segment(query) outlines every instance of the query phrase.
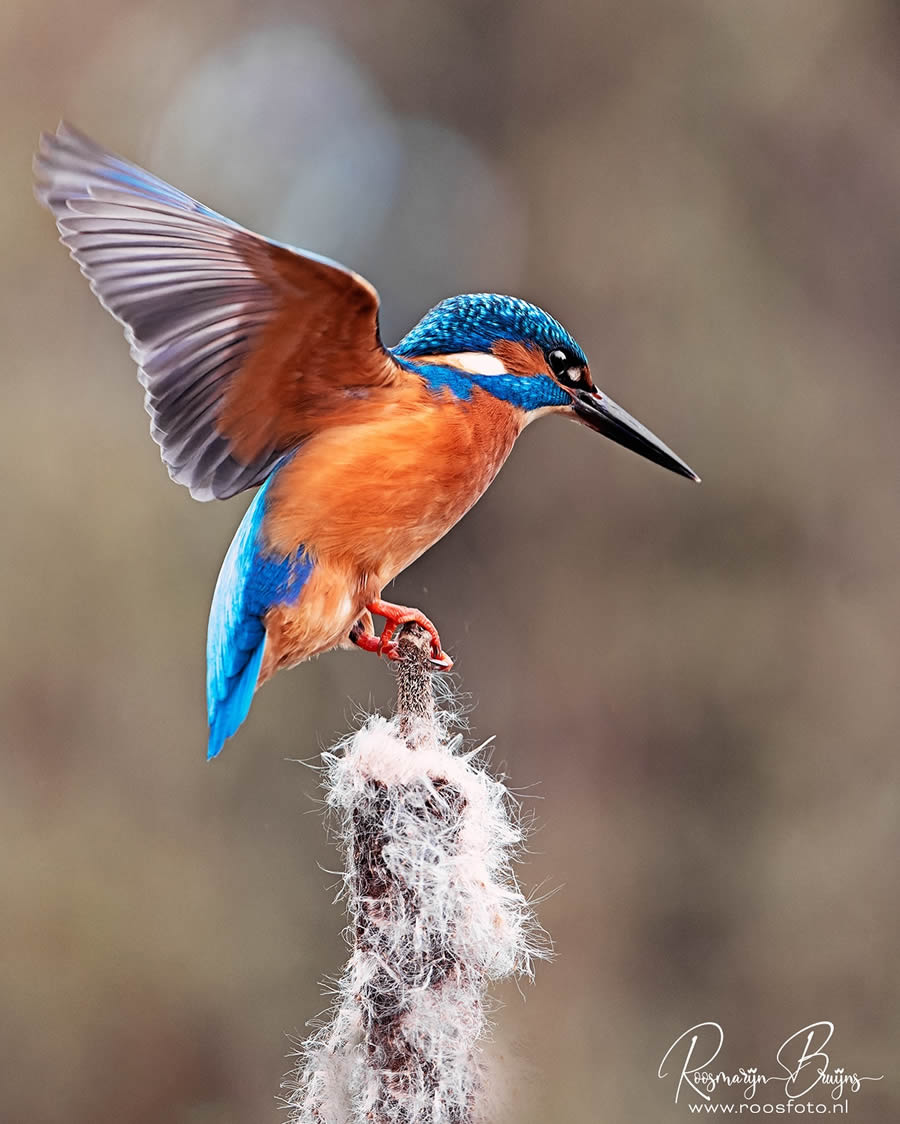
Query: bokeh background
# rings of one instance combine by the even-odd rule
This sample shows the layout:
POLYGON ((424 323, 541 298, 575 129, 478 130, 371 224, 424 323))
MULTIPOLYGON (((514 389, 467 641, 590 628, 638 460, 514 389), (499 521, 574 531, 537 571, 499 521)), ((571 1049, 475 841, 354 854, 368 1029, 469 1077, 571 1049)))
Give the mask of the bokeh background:
POLYGON ((327 1005, 319 983, 342 965, 341 908, 332 902, 337 858, 322 829, 316 773, 302 766, 357 722, 360 708, 389 706, 393 681, 382 661, 337 652, 267 685, 244 729, 213 767, 205 764, 204 649, 207 608, 218 567, 247 498, 202 507, 166 480, 120 329, 97 305, 30 193, 30 159, 39 131, 63 117, 248 226, 349 262, 380 288, 385 338, 392 343, 435 301, 458 291, 511 291, 548 307, 582 342, 599 383, 701 471, 699 489, 558 418, 532 427, 479 507, 393 587, 437 621, 470 698, 472 737, 497 734, 494 766, 507 772, 537 827, 521 879, 547 897, 538 909, 558 954, 530 986, 500 988, 493 1053, 509 1077, 508 1121, 677 1121, 689 1114, 655 1073, 668 1043, 696 1021, 718 1020, 727 1032, 722 1063, 774 1070, 774 1051, 788 1034, 819 1018, 836 1023, 831 1063, 883 1078, 850 1104, 856 1124, 900 1118, 897 858, 900 629, 900 8, 887 0, 683 0, 249 3, 6 0, 0 9, 0 284, 3 518, 0 534, 0 1119, 11 1124, 240 1124, 281 1119, 276 1097, 293 1035, 327 1005))

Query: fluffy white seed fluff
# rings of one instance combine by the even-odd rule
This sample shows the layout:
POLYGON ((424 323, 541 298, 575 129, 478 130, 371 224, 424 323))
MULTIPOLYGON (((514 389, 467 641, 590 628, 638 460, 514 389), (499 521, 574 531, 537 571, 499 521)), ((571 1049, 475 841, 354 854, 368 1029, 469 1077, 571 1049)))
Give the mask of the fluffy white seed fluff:
POLYGON ((350 958, 340 983, 331 1021, 302 1045, 289 1102, 291 1124, 458 1124, 483 1120, 481 1045, 487 1030, 484 1001, 487 982, 514 972, 530 974, 534 958, 547 954, 543 934, 517 884, 511 864, 523 836, 506 788, 486 771, 477 753, 455 754, 439 720, 413 738, 399 719, 371 718, 343 749, 325 755, 326 802, 337 813, 346 863, 344 878, 349 918, 350 958))

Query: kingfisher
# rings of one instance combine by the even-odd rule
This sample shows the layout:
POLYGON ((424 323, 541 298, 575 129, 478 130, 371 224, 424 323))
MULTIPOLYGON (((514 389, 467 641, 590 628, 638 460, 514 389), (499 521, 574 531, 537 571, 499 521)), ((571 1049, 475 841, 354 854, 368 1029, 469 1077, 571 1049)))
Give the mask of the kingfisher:
POLYGON ((213 594, 207 637, 208 758, 214 758, 247 717, 255 691, 277 671, 337 647, 355 646, 397 660, 397 629, 414 621, 430 635, 430 658, 436 670, 452 667, 435 626, 419 610, 391 603, 382 596, 385 587, 454 525, 486 491, 527 424, 548 413, 572 419, 682 476, 699 482, 697 474, 658 438, 596 387, 583 349, 557 320, 526 300, 488 293, 453 296, 438 304, 393 348, 380 339, 378 293, 366 279, 335 261, 255 234, 62 123, 54 134, 42 134, 34 163, 37 198, 54 213, 60 236, 103 306, 122 324, 143 386, 151 433, 171 477, 201 502, 257 488, 227 552, 213 594), (386 622, 377 634, 372 615, 386 622))

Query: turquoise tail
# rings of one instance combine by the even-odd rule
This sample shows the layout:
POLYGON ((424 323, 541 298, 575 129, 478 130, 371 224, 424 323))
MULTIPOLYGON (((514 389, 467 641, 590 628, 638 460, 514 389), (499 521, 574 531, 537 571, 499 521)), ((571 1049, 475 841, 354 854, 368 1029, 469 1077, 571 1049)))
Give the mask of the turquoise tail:
POLYGON ((219 754, 226 740, 235 733, 247 717, 254 694, 265 647, 265 637, 263 637, 239 675, 229 680, 226 697, 217 701, 210 714, 210 730, 207 756, 210 761, 219 754))

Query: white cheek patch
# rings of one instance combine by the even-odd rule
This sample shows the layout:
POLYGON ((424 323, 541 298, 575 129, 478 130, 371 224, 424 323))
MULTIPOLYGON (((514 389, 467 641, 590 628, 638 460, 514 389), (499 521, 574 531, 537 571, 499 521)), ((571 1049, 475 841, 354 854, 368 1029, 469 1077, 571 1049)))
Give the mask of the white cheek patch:
POLYGON ((571 408, 569 404, 564 404, 560 405, 553 405, 537 408, 527 412, 525 416, 524 426, 526 426, 535 420, 545 415, 553 413, 558 413, 569 410, 571 408))
POLYGON ((498 375, 507 373, 503 363, 496 355, 480 352, 465 352, 450 355, 446 357, 453 365, 472 373, 486 375, 498 375))

